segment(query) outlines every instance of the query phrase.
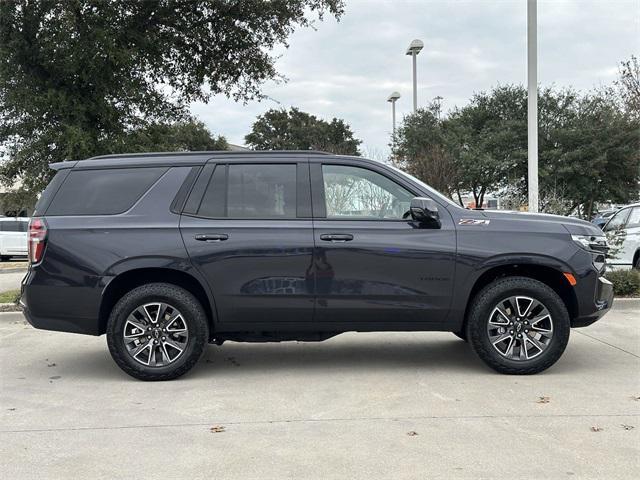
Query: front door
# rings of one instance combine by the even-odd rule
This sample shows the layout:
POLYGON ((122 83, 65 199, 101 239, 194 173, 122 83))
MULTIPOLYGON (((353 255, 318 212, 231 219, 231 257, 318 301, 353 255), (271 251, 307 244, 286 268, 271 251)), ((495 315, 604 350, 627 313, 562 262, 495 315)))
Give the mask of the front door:
POLYGON ((213 293, 217 315, 218 327, 227 331, 250 328, 267 329, 273 322, 311 322, 313 318, 313 280, 310 276, 313 246, 313 233, 310 202, 308 162, 279 163, 271 158, 271 162, 209 164, 203 169, 186 203, 180 224, 183 239, 192 262, 206 278, 213 293))
POLYGON ((384 174, 384 170, 345 164, 311 163, 316 248, 314 258, 314 268, 316 279, 316 322, 320 325, 343 325, 347 328, 371 329, 375 328, 398 329, 410 328, 418 323, 436 323, 444 321, 450 306, 454 272, 455 246, 455 231, 452 219, 445 208, 441 209, 442 228, 422 228, 410 219, 403 218, 409 207, 411 199, 419 194, 384 174))

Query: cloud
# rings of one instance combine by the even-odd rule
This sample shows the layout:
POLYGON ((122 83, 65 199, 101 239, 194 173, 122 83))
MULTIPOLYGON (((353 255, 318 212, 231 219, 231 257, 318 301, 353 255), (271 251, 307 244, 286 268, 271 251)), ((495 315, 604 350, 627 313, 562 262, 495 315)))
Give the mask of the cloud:
MULTIPOLYGON (((397 106, 398 119, 412 111, 411 59, 404 53, 411 39, 421 38, 426 46, 418 57, 418 103, 423 106, 437 96, 443 97, 442 105, 444 110, 465 104, 475 91, 489 90, 494 84, 526 83, 526 3, 522 1, 347 1, 346 14, 340 22, 327 18, 314 29, 299 30, 291 36, 289 49, 279 49, 278 70, 290 79, 287 83, 265 85, 264 93, 272 99, 243 105, 222 97, 215 97, 208 105, 194 104, 191 111, 199 117, 217 134, 223 134, 233 143, 242 143, 256 116, 270 108, 294 106, 326 119, 342 118, 349 123, 368 151, 387 152, 391 127, 390 105, 385 101, 390 92, 396 90, 402 94, 397 106)), ((582 90, 609 83, 616 77, 619 62, 640 51, 640 0, 616 0, 612 2, 540 0, 538 6, 539 80, 542 85, 570 86, 582 90)))

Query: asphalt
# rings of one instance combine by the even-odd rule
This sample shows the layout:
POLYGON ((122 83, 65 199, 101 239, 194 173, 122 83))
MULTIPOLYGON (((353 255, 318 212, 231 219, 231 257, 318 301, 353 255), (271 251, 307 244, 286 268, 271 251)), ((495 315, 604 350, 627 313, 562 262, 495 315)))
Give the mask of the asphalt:
POLYGON ((640 314, 637 303, 618 302, 614 310, 594 326, 573 331, 567 351, 556 365, 541 375, 522 377, 497 375, 482 365, 465 343, 448 333, 348 333, 320 343, 245 344, 233 343, 209 347, 205 357, 192 373, 174 382, 146 383, 129 378, 110 360, 104 337, 98 338, 33 330, 18 313, 0 313, 0 470, 6 479, 128 478, 197 479, 345 479, 518 478, 523 479, 638 478, 640 467, 640 314))

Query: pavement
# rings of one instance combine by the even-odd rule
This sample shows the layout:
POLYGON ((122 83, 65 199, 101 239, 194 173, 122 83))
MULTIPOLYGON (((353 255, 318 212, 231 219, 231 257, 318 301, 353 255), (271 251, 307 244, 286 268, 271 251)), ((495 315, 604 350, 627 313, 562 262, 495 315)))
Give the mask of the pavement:
POLYGON ((0 313, 0 470, 6 479, 128 478, 203 479, 429 479, 433 478, 606 479, 638 478, 640 467, 640 313, 637 302, 618 302, 612 311, 594 326, 573 331, 566 353, 554 367, 536 376, 504 376, 487 369, 461 340, 448 333, 348 333, 320 343, 245 344, 228 342, 221 346, 209 346, 204 358, 189 375, 173 382, 153 383, 138 382, 121 372, 112 361, 103 338, 34 330, 16 313, 0 313))
POLYGON ((8 290, 19 289, 22 280, 26 274, 26 270, 22 271, 6 273, 0 273, 0 293, 8 290))

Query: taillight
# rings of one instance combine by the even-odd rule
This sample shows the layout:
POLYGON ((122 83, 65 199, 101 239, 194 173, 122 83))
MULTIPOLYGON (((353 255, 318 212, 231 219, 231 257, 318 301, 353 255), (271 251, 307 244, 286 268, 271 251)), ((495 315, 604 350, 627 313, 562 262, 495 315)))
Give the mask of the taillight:
POLYGON ((29 259, 31 264, 38 264, 42 259, 45 247, 47 232, 47 226, 46 221, 42 218, 34 217, 29 221, 28 238, 28 245, 29 259))

